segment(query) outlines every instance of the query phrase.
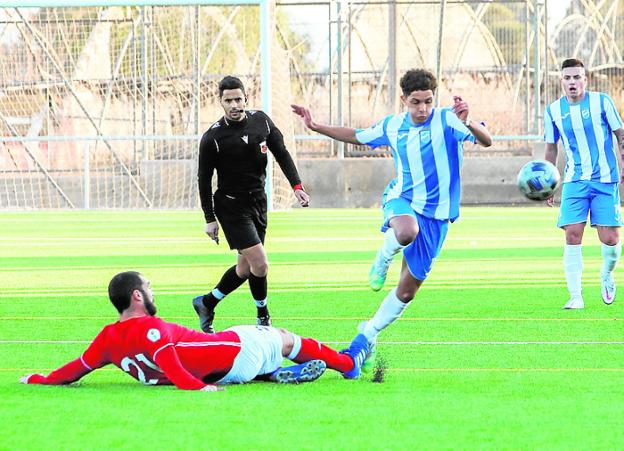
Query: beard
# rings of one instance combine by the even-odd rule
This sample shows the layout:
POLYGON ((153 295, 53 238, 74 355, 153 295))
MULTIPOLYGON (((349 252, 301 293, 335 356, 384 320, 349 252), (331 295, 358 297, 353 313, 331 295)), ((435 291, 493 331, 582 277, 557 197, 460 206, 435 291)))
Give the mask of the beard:
POLYGON ((150 316, 155 316, 157 312, 157 310, 156 306, 152 303, 151 302, 149 303, 146 301, 144 301, 144 306, 147 312, 150 316))
POLYGON ((148 294, 142 290, 140 290, 143 295, 144 300, 143 303, 145 309, 150 316, 155 316, 157 312, 157 308, 153 302, 153 298, 152 300, 148 302, 148 294))

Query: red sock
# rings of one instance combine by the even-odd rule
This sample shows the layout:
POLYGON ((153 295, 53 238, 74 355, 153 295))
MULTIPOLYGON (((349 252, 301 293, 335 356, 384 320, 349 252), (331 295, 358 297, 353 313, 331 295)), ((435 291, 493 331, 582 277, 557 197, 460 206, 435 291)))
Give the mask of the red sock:
POLYGON ((311 338, 305 338, 301 337, 301 348, 298 354, 293 360, 298 363, 301 363, 317 359, 322 360, 326 363, 327 367, 343 373, 352 370, 354 365, 351 357, 345 354, 341 354, 325 345, 311 338))

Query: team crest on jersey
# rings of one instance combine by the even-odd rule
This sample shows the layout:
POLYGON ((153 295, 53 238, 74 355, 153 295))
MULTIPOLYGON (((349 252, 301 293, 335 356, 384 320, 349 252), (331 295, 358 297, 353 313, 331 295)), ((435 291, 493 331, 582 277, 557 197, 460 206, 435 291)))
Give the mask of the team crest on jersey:
POLYGON ((240 138, 247 144, 248 144, 248 135, 244 135, 240 138))
POLYGON ((430 140, 431 135, 430 130, 421 130, 419 133, 420 141, 422 142, 426 142, 430 140))
POLYGON ((266 141, 264 141, 260 143, 260 149, 261 153, 266 154, 268 150, 268 148, 266 144, 266 141))
POLYGON ((152 341, 153 342, 157 342, 161 337, 160 331, 157 329, 153 328, 148 330, 147 335, 148 340, 152 341))
POLYGON ((586 109, 585 109, 581 111, 581 116, 582 114, 583 119, 588 119, 590 116, 590 111, 586 109))

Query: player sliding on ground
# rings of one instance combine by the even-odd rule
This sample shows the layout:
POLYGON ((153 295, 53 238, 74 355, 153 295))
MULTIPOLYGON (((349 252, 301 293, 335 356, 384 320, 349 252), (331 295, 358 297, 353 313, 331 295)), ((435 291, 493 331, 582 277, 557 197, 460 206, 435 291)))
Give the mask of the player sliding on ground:
POLYGON ((119 321, 105 327, 81 356, 47 375, 29 374, 19 380, 24 383, 56 385, 72 383, 94 370, 111 363, 146 385, 175 385, 180 389, 210 391, 220 391, 220 385, 250 382, 255 378, 283 383, 295 383, 313 381, 322 375, 326 367, 339 371, 346 379, 354 379, 358 377, 369 350, 367 339, 361 334, 357 335, 348 349, 338 352, 310 338, 303 338, 286 330, 265 326, 236 326, 221 332, 209 334, 189 329, 157 318, 150 282, 140 273, 130 271, 115 275, 108 286, 109 298, 120 314, 119 321), (300 364, 289 367, 279 368, 285 357, 300 364))
MULTIPOLYGON (((581 248, 584 230, 589 213, 591 217, 591 226, 596 228, 601 245, 603 261, 601 272, 601 295, 605 304, 614 303, 616 288, 613 271, 621 255, 621 245, 619 237, 619 228, 622 224, 619 184, 624 172, 620 173, 619 166, 624 167, 624 130, 621 119, 611 98, 606 93, 585 91, 587 80, 583 62, 577 59, 566 59, 561 65, 561 84, 565 94, 546 108, 544 116, 544 125, 546 148, 545 159, 556 165, 558 150, 557 143, 561 137, 566 155, 566 166, 564 170, 560 212, 557 226, 565 230, 564 269, 570 300, 565 304, 564 309, 584 309, 581 280, 583 265, 581 248), (618 144, 614 144, 614 136, 618 144)), ((552 206, 554 201, 551 197, 547 202, 552 206)))
POLYGON ((433 74, 425 70, 408 70, 399 82, 402 90, 401 100, 407 112, 386 117, 367 129, 357 129, 318 124, 314 122, 310 109, 292 104, 293 112, 301 116, 308 128, 337 140, 354 144, 365 144, 373 147, 388 146, 393 154, 397 177, 389 183, 382 197, 384 242, 376 257, 369 274, 370 287, 376 291, 382 289, 392 258, 403 249, 403 263, 398 286, 391 290, 371 320, 360 328, 372 346, 380 331, 399 318, 427 276, 434 260, 438 255, 446 236, 449 222, 455 221, 459 217, 460 179, 463 143, 470 140, 488 148, 491 144, 491 136, 483 125, 469 119, 469 105, 460 97, 455 95, 453 108, 432 108, 437 82, 433 74))

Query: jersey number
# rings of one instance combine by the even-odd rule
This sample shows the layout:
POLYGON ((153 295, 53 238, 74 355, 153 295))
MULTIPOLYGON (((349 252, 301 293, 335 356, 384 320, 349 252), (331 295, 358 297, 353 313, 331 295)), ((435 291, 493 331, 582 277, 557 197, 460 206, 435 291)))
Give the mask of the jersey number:
POLYGON ((141 365, 142 364, 158 372, 162 373, 161 369, 147 358, 141 353, 134 356, 136 360, 129 357, 124 357, 121 362, 121 368, 126 372, 132 375, 131 371, 131 367, 135 368, 137 373, 137 377, 140 382, 144 384, 150 385, 154 385, 158 383, 158 379, 152 379, 146 380, 145 373, 141 365))

